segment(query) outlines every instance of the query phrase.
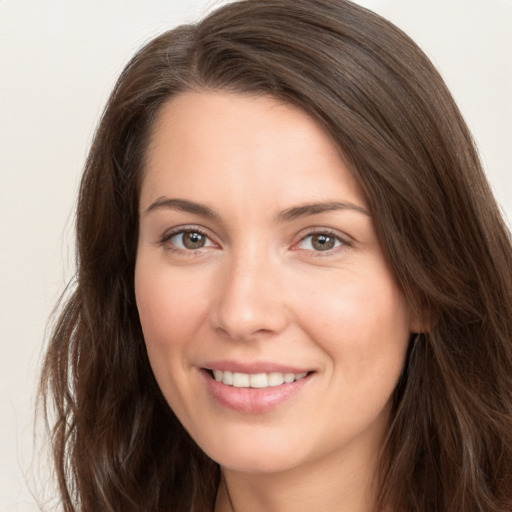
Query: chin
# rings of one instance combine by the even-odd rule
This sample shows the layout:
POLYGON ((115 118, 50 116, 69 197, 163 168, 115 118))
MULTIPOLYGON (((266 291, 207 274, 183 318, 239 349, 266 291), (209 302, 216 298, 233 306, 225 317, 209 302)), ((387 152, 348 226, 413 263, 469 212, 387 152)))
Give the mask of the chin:
POLYGON ((232 471, 249 474, 269 474, 282 472, 293 468, 299 466, 299 461, 291 457, 287 457, 283 455, 274 453, 264 452, 260 450, 253 453, 239 453, 227 454, 225 453, 216 460, 222 468, 232 471))
POLYGON ((223 439, 218 437, 211 443, 198 443, 208 456, 214 460, 224 469, 243 473, 258 474, 266 474, 282 472, 298 467, 307 462, 310 457, 311 452, 306 443, 289 432, 284 434, 273 432, 253 432, 252 435, 227 435, 223 439))

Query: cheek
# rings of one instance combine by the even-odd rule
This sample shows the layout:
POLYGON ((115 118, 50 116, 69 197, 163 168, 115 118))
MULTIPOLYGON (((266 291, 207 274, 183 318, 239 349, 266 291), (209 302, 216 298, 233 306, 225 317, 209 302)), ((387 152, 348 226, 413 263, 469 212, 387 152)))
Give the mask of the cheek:
POLYGON ((297 295, 301 310, 302 326, 330 358, 333 365, 341 370, 344 382, 362 382, 366 377, 369 381, 378 380, 392 382, 397 379, 402 370, 409 339, 409 314, 405 298, 388 271, 380 265, 375 268, 368 264, 363 272, 344 274, 342 278, 326 280, 321 286, 303 288, 297 295))
POLYGON ((199 320, 204 315, 204 307, 199 297, 203 296, 202 291, 197 289, 197 284, 186 283, 167 268, 155 262, 146 262, 142 257, 137 263, 135 274, 135 290, 138 312, 150 361, 158 381, 162 384, 161 377, 174 374, 169 369, 185 364, 187 347, 186 340, 191 338, 198 328, 199 320))
POLYGON ((160 341, 169 339, 169 333, 178 334, 172 338, 180 339, 179 330, 187 331, 193 327, 192 319, 197 317, 201 309, 201 301, 197 299, 202 296, 202 290, 198 290, 198 280, 192 283, 184 277, 180 277, 179 273, 174 272, 166 265, 161 263, 158 258, 145 258, 143 254, 137 261, 135 272, 135 294, 141 323, 148 340, 160 341))

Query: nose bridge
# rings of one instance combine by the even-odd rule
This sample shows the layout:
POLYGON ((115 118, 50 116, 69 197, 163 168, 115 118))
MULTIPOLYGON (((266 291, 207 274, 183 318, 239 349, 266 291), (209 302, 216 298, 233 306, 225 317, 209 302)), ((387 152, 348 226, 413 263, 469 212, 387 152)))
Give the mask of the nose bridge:
POLYGON ((284 329, 286 322, 286 313, 283 302, 283 295, 279 288, 279 262, 268 249, 257 244, 252 244, 231 253, 230 257, 226 260, 219 286, 217 303, 214 309, 214 319, 215 327, 225 332, 230 338, 238 340, 248 340, 257 335, 277 333, 284 329))

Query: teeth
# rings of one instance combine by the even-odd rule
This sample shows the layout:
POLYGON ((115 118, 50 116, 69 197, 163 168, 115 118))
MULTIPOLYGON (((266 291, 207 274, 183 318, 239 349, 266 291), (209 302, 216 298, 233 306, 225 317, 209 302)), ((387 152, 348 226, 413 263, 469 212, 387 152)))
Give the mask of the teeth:
POLYGON ((233 376, 232 372, 228 371, 224 371, 223 373, 222 371, 222 383, 228 385, 233 385, 233 376))
POLYGON ((307 375, 307 372, 303 372, 298 374, 276 372, 252 374, 217 370, 213 370, 213 374, 216 381, 221 382, 226 385, 241 388, 264 388, 282 385, 282 384, 297 381, 303 378, 307 375))
POLYGON ((268 381, 267 374, 263 373, 259 373, 261 374, 256 374, 250 375, 250 387, 255 388, 264 388, 268 387, 268 381))
POLYGON ((278 386, 283 384, 284 382, 284 376, 282 373, 276 372, 272 372, 274 373, 269 373, 267 376, 267 381, 269 386, 278 386))
POLYGON ((233 375, 233 386, 238 388, 243 387, 250 387, 250 378, 249 374, 246 374, 234 372, 233 375))

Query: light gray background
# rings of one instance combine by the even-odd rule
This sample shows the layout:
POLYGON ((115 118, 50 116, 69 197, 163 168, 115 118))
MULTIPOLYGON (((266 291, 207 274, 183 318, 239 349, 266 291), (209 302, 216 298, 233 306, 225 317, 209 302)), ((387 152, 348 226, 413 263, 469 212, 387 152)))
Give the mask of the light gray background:
MULTIPOLYGON (((49 482, 49 470, 42 464, 37 441, 41 438, 41 427, 33 428, 34 399, 47 319, 57 298, 73 271, 73 213, 79 177, 93 132, 111 87, 122 68, 135 50, 151 37, 179 23, 195 20, 220 2, 200 0, 89 0, 0 0, 0 420, 0 512, 25 512, 38 510, 30 489, 42 500, 54 494, 49 482)), ((439 68, 452 91, 473 133, 495 192, 506 216, 512 220, 512 178, 510 170, 512 133, 512 0, 359 0, 362 4, 391 19, 417 41, 439 68)))

